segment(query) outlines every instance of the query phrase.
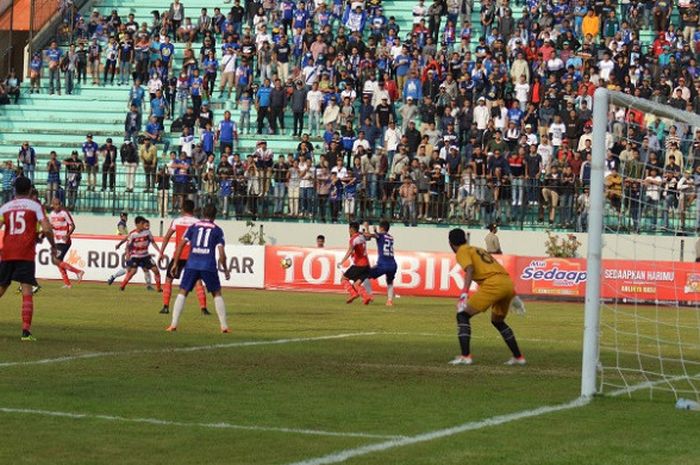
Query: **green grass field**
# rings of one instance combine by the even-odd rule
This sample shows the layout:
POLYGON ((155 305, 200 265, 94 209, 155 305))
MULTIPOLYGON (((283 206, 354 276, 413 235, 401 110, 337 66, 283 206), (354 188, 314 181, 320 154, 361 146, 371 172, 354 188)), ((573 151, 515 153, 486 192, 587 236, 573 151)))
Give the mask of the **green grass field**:
POLYGON ((600 398, 589 405, 490 426, 478 422, 490 418, 573 401, 579 393, 583 305, 529 302, 527 318, 512 316, 510 322, 530 363, 527 367, 503 367, 510 353, 485 316, 474 317, 472 346, 476 364, 470 367, 450 367, 445 363, 457 353, 453 300, 402 298, 392 310, 380 305, 345 305, 340 295, 225 290, 232 334, 219 335, 216 317, 199 315, 194 294, 190 298, 177 334, 165 333, 170 316, 159 315, 160 296, 133 285, 123 293, 103 285, 85 283, 67 292, 57 283, 47 283, 35 300, 34 343, 20 343, 19 297, 13 293, 0 300, 0 464, 246 464, 337 463, 338 452, 375 444, 390 444, 347 460, 347 464, 500 464, 675 464, 698 464, 697 437, 700 413, 676 411, 670 399, 600 398), (479 428, 412 444, 402 439, 471 422, 479 428), (312 460, 331 455, 332 461, 312 460))

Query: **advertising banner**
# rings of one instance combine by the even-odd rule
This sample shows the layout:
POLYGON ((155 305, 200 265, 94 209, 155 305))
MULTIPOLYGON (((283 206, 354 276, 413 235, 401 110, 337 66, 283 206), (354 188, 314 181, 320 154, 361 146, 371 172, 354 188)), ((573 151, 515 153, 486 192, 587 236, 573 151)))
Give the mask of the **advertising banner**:
MULTIPOLYGON (((345 251, 337 249, 319 249, 295 247, 282 247, 275 246, 266 248, 266 289, 288 289, 312 291, 342 291, 341 279, 345 269, 337 269, 338 262, 343 258, 345 251), (292 265, 286 268, 281 263, 289 258, 292 265)), ((394 284, 396 291, 402 295, 423 296, 459 296, 464 285, 463 273, 456 261, 453 253, 397 252, 396 258, 398 269, 394 284)), ((509 271, 513 268, 513 256, 508 256, 496 257, 509 271)), ((386 284, 383 278, 372 284, 378 289, 386 288, 386 284)), ((369 254, 371 263, 376 262, 376 252, 370 250, 369 254)), ((349 266, 349 262, 344 265, 349 266)))
MULTIPOLYGON (((125 267, 124 245, 118 251, 114 248, 122 238, 117 236, 88 236, 75 234, 72 239, 72 246, 64 261, 85 271, 85 279, 91 281, 106 281, 108 277, 121 268, 125 267)), ((231 274, 231 279, 227 282, 221 272, 221 282, 223 287, 255 288, 264 289, 265 281, 264 277, 265 267, 265 247, 259 246, 227 245, 226 250, 228 264, 231 274)), ((37 249, 37 279, 61 279, 58 269, 51 263, 49 245, 45 240, 37 249)), ((153 253, 153 261, 158 265, 163 281, 168 263, 168 258, 159 259, 155 254, 155 250, 151 249, 153 253)), ((144 283, 144 272, 139 270, 131 282, 144 283)), ((166 249, 166 255, 170 256, 174 250, 174 240, 172 240, 166 249)), ((160 243, 160 238, 155 239, 160 243)))
MULTIPOLYGON (((700 264, 688 262, 614 260, 603 260, 601 297, 605 299, 617 299, 629 302, 654 302, 658 301, 679 302, 700 302, 700 264)), ((571 259, 524 257, 515 257, 515 278, 517 294, 531 296, 560 296, 584 298, 587 278, 585 259, 571 259)))

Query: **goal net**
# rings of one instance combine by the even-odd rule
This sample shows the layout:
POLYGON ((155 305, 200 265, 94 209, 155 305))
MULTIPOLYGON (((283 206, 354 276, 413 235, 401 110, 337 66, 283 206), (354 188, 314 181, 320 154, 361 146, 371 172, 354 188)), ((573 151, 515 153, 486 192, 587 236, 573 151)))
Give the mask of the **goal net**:
POLYGON ((695 263, 700 217, 700 158, 700 137, 695 138, 695 130, 700 128, 700 116, 668 106, 599 88, 594 95, 588 232, 586 308, 582 381, 582 395, 604 394, 652 398, 666 397, 700 399, 700 263, 695 263))

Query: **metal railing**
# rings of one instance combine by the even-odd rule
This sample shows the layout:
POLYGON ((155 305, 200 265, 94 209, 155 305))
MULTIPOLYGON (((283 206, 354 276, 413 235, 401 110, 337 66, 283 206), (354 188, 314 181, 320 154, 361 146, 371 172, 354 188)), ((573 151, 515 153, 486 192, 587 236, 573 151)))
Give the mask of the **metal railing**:
MULTIPOLYGON (((341 181, 333 187, 327 172, 308 179, 287 181, 286 174, 269 170, 250 173, 238 168, 233 175, 220 176, 202 169, 192 169, 186 174, 174 174, 165 166, 145 169, 141 166, 116 165, 112 168, 98 166, 78 172, 66 170, 65 163, 60 173, 51 174, 41 167, 32 174, 41 199, 48 204, 54 196, 59 196, 71 211, 117 215, 121 210, 165 217, 176 214, 183 199, 191 199, 200 207, 212 201, 219 206, 223 218, 321 222, 342 222, 350 219, 375 220, 386 218, 412 226, 420 224, 485 226, 492 223, 513 229, 548 229, 586 232, 588 221, 588 198, 583 185, 543 185, 539 180, 518 178, 499 183, 488 177, 473 177, 468 180, 445 177, 445 181, 419 185, 416 189, 402 188, 404 184, 414 186, 412 182, 361 174, 355 182, 341 181)), ((694 195, 671 190, 648 196, 643 187, 637 192, 626 186, 619 195, 609 194, 606 206, 605 224, 608 229, 626 232, 664 234, 690 234, 699 227, 698 202, 694 195)), ((11 177, 23 174, 23 169, 5 167, 0 172, 2 200, 7 201, 13 196, 11 177)))

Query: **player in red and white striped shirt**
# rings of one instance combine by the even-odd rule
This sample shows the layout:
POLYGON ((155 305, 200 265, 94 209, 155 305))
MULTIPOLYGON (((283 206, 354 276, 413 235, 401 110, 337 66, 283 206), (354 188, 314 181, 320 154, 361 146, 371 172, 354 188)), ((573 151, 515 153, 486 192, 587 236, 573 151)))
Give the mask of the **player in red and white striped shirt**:
POLYGON ((56 259, 56 265, 59 269, 64 285, 63 287, 70 289, 72 285, 67 273, 69 271, 76 274, 79 283, 84 275, 84 271, 74 267, 68 263, 64 261, 67 254, 72 244, 71 236, 75 228, 75 223, 71 215, 63 206, 59 198, 55 197, 52 201, 52 211, 49 216, 49 219, 54 232, 54 238, 58 252, 56 259))
MULTIPOLYGON (((165 236, 161 245, 161 255, 164 255, 167 246, 172 236, 175 235, 175 242, 176 248, 181 243, 188 228, 200 220, 194 216, 194 202, 188 199, 183 201, 181 209, 182 216, 173 220, 165 236)), ((183 249, 182 254, 178 257, 173 256, 169 264, 163 289, 163 307, 160 312, 162 314, 168 314, 172 290, 172 282, 180 277, 182 271, 185 267, 189 256, 190 248, 187 244, 183 249)), ((211 315, 207 308, 206 292, 200 279, 195 287, 202 315, 211 315)))
POLYGON ((151 244, 160 252, 150 231, 150 225, 149 221, 139 215, 135 220, 136 229, 130 232, 126 239, 128 259, 127 264, 127 272, 119 289, 123 291, 131 279, 139 268, 152 271, 154 275, 156 288, 158 292, 162 292, 160 280, 160 273, 158 268, 153 262, 149 250, 151 244))
POLYGON ((15 182, 16 198, 0 207, 0 226, 4 226, 4 237, 2 255, 2 260, 0 264, 0 297, 5 293, 12 281, 20 282, 22 290, 22 341, 34 341, 35 339, 30 332, 34 308, 33 301, 32 286, 37 285, 35 274, 35 261, 38 224, 51 246, 52 258, 56 255, 55 243, 51 226, 40 204, 30 198, 32 186, 31 182, 28 178, 20 177, 15 182))

